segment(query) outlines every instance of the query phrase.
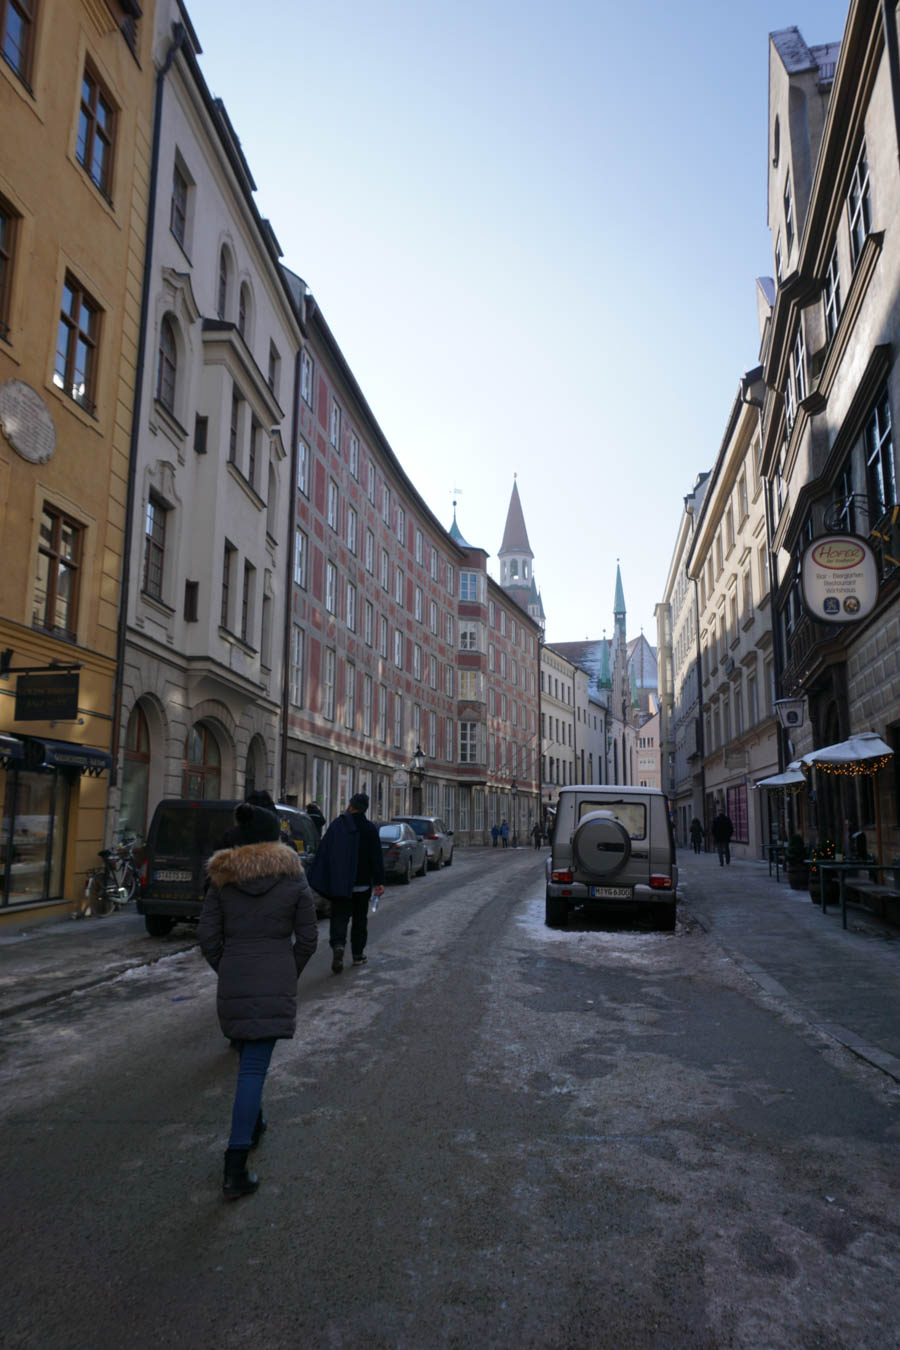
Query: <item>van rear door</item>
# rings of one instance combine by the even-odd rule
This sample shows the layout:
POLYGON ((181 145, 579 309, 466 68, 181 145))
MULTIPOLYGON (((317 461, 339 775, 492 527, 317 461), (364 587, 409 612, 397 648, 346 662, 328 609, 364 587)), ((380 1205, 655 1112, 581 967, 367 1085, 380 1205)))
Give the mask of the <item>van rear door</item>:
POLYGON ((143 894, 149 898, 198 901, 202 899, 206 864, 224 834, 234 823, 234 803, 227 802, 215 803, 168 801, 159 804, 152 823, 147 846, 148 875, 143 894))

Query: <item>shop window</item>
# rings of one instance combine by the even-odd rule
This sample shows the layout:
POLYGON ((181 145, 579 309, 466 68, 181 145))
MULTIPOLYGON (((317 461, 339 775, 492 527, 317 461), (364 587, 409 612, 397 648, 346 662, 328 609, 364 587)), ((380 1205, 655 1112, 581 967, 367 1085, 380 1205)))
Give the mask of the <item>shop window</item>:
POLYGON ((182 791, 184 797, 195 800, 213 800, 221 798, 221 759, 219 747, 213 734, 203 723, 197 723, 191 729, 186 739, 182 791))
POLYGON ((3 802, 3 814, 0 826, 0 902, 3 906, 61 898, 63 893, 64 863, 70 792, 69 779, 65 770, 30 771, 16 768, 7 771, 3 802))

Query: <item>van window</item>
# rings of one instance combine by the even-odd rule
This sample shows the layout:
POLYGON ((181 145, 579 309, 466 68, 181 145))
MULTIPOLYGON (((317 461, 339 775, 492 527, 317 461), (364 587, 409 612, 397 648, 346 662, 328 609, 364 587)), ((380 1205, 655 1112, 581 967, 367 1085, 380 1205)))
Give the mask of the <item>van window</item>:
POLYGON ((610 812, 626 829, 631 839, 643 840, 646 836, 646 805, 642 802, 605 800, 592 802, 581 799, 578 804, 579 820, 589 813, 600 810, 610 812))
POLYGON ((155 838, 152 842, 153 851, 164 856, 185 857, 192 856, 206 858, 211 855, 221 837, 234 823, 233 806, 214 808, 175 803, 160 808, 156 824, 155 838))

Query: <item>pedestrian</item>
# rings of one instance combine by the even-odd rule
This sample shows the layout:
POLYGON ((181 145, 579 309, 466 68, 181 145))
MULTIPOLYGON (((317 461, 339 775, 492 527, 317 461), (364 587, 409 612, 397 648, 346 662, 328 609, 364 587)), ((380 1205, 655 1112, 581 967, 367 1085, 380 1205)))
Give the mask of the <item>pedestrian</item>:
POLYGON ((730 842, 733 832, 733 822, 722 807, 712 821, 711 830, 713 840, 716 845, 720 865, 730 864, 730 842))
POLYGON ((319 806, 316 802, 308 802, 305 808, 306 812, 311 818, 317 830, 319 838, 321 838, 325 825, 325 818, 319 806))
POLYGON ((297 852, 280 842, 280 823, 275 812, 244 802, 234 812, 240 842, 214 853, 208 863, 209 882, 198 926, 198 938, 202 954, 218 976, 217 1007, 222 1032, 239 1047, 240 1057, 229 1141, 224 1160, 223 1195, 229 1201, 256 1191, 259 1179, 246 1169, 249 1150, 256 1147, 268 1125, 262 1110, 263 1087, 276 1040, 294 1037, 296 1025, 296 983, 317 945, 317 923, 312 893, 297 852))
POLYGON ((500 835, 502 842, 502 847, 507 848, 509 844, 510 827, 506 819, 503 819, 500 827, 500 835))
POLYGON ((500 834, 499 826, 496 823, 492 826, 490 831, 493 843, 493 847, 497 847, 500 834))
POLYGON ((705 832, 699 818, 695 816, 690 822, 689 831, 693 851, 697 854, 701 853, 702 844, 705 832))
POLYGON ((384 869, 382 847, 377 829, 366 817, 370 799, 364 792, 351 796, 347 811, 336 817, 323 836, 309 872, 311 887, 331 901, 329 942, 333 953, 332 970, 336 975, 342 972, 349 923, 353 965, 366 963, 368 902, 372 894, 379 898, 383 893, 384 869))
POLYGON ((542 838, 543 833, 540 824, 536 821, 532 828, 531 833, 534 842, 534 846, 537 851, 541 848, 542 838))

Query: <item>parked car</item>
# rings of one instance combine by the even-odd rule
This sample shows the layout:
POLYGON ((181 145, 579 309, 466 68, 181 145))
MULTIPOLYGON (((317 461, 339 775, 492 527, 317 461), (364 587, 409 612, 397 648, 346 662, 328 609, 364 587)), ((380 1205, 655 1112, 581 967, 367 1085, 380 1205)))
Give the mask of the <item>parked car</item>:
POLYGON ((663 792, 656 788, 603 785, 570 785, 560 788, 550 854, 546 862, 547 875, 545 921, 548 927, 565 927, 571 907, 580 906, 599 911, 628 909, 651 914, 659 928, 671 931, 675 926, 678 873, 668 800, 663 792))
POLYGON ((427 853, 425 843, 407 823, 396 821, 376 824, 381 844, 386 878, 395 877, 408 884, 414 874, 424 876, 427 869, 427 853))
POLYGON ((427 865, 433 869, 439 869, 442 865, 451 866, 453 858, 453 831, 446 828, 441 818, 421 815, 396 815, 391 818, 394 822, 401 821, 410 825, 418 836, 424 840, 427 853, 427 865))
MULTIPOLYGON (((157 804, 142 850, 140 877, 136 901, 137 912, 144 916, 147 932, 152 936, 166 936, 178 922, 197 922, 202 909, 208 859, 219 846, 224 835, 234 824, 234 809, 240 803, 236 800, 200 800, 166 799, 157 804)), ((317 846, 318 834, 310 816, 294 807, 276 804, 284 838, 295 845, 307 867, 317 846)))

